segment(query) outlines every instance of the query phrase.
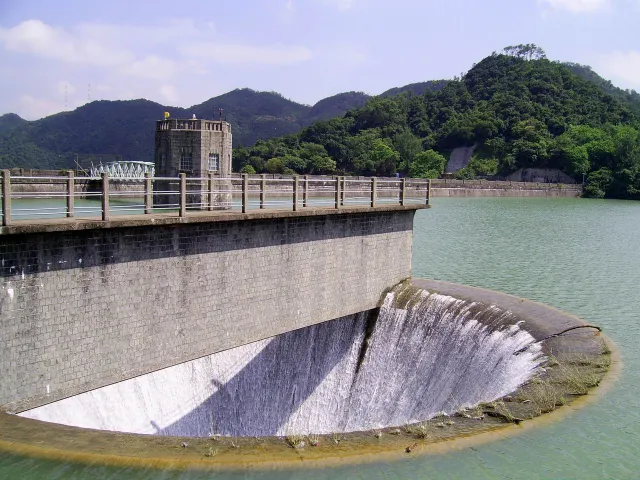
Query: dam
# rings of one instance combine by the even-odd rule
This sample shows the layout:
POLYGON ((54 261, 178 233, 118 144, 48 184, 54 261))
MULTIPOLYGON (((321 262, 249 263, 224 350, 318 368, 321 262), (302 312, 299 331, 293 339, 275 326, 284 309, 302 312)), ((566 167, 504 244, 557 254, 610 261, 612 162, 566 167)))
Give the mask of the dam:
MULTIPOLYGON (((77 435, 58 426, 79 427, 96 442, 96 431, 192 438, 239 437, 350 434, 420 423, 435 417, 463 415, 453 423, 476 422, 491 426, 484 409, 477 415, 463 413, 510 395, 544 373, 551 352, 560 359, 578 353, 598 356, 603 344, 583 333, 580 345, 545 340, 563 329, 582 325, 581 321, 511 299, 410 279, 414 212, 425 208, 424 199, 412 205, 406 184, 399 189, 394 202, 351 205, 341 198, 339 179, 330 206, 304 206, 294 186, 289 209, 262 209, 242 194, 242 209, 218 212, 180 210, 170 214, 112 215, 105 220, 67 218, 35 222, 13 221, 2 229, 2 357, 7 374, 2 379, 1 406, 20 426, 39 419, 43 436, 57 434, 61 444, 77 435)), ((523 395, 525 405, 541 406, 523 395)), ((108 437, 115 449, 121 437, 108 437)))

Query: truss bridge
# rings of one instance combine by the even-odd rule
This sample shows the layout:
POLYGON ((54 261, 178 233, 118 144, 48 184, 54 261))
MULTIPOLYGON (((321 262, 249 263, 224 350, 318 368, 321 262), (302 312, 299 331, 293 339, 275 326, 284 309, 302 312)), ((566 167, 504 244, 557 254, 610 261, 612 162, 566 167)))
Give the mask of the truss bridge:
POLYGON ((155 166, 153 162, 131 161, 117 161, 104 164, 92 165, 90 171, 90 177, 101 177, 103 173, 107 173, 111 179, 134 180, 144 179, 148 172, 153 177, 155 174, 155 166))

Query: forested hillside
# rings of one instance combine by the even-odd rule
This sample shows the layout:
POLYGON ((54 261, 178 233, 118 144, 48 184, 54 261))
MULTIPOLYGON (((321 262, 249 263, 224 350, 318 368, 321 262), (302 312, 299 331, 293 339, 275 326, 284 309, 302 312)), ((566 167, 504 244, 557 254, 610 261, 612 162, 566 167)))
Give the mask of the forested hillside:
POLYGON ((634 90, 624 90, 613 85, 612 82, 603 78, 594 71, 590 66, 570 62, 566 62, 562 64, 567 66, 573 73, 581 77, 594 83, 603 89, 607 93, 609 93, 623 102, 627 102, 630 108, 636 115, 640 115, 640 94, 634 90))
POLYGON ((400 87, 393 88, 386 91, 379 95, 379 97, 384 98, 394 96, 405 93, 408 93, 414 95, 421 95, 428 91, 437 91, 443 88, 449 81, 447 80, 436 80, 432 81, 422 82, 410 84, 400 87))
POLYGON ((95 101, 69 112, 64 112, 35 121, 29 122, 14 114, 0 115, 0 168, 22 167, 51 169, 73 168, 76 154, 81 158, 87 155, 116 155, 129 160, 152 161, 153 153, 155 120, 162 119, 165 111, 170 112, 173 118, 190 118, 194 113, 200 118, 219 118, 220 108, 224 118, 232 124, 234 145, 252 145, 258 140, 299 132, 304 127, 318 120, 324 120, 343 115, 346 111, 363 106, 370 97, 362 92, 349 92, 336 95, 322 100, 312 107, 294 102, 275 92, 259 92, 248 89, 238 89, 185 109, 168 106, 145 100, 117 101, 95 101))
POLYGON ((235 149, 234 168, 247 172, 324 173, 337 172, 367 175, 392 175, 397 172, 420 177, 437 177, 443 172, 449 152, 455 147, 476 144, 478 148, 468 167, 458 172, 459 177, 468 178, 480 175, 505 175, 523 167, 544 167, 561 169, 578 180, 587 179, 586 194, 597 197, 640 198, 640 122, 631 99, 603 90, 602 85, 574 74, 569 66, 547 60, 543 51, 534 45, 518 45, 485 58, 460 79, 448 82, 439 91, 427 90, 421 95, 370 99, 364 107, 347 112, 343 117, 316 123, 296 134, 257 142, 253 147, 235 149))
POLYGON ((587 179, 586 194, 597 197, 640 198, 640 94, 618 89, 588 67, 549 61, 542 50, 534 45, 516 45, 485 58, 460 78, 420 83, 389 90, 374 98, 354 91, 323 99, 313 107, 298 104, 272 92, 256 92, 248 89, 236 90, 186 109, 165 106, 145 100, 118 102, 93 102, 70 112, 65 112, 30 123, 13 114, 0 116, 0 167, 71 168, 75 154, 117 154, 127 159, 152 160, 154 123, 167 110, 175 117, 214 118, 221 107, 234 130, 234 170, 246 172, 297 173, 342 173, 368 175, 391 175, 399 173, 421 177, 437 177, 442 173, 452 148, 476 144, 475 154, 468 166, 455 174, 462 178, 508 174, 522 167, 559 168, 578 180, 587 179))
POLYGON ((15 166, 38 168, 72 168, 75 154, 110 154, 119 155, 126 159, 152 161, 153 153, 155 121, 163 118, 163 113, 168 110, 174 118, 190 118, 194 114, 201 118, 218 118, 220 108, 224 117, 233 124, 234 144, 253 144, 257 139, 298 132, 306 124, 305 117, 311 108, 286 99, 279 94, 242 89, 233 91, 186 109, 161 105, 147 100, 115 101, 95 101, 69 112, 63 112, 34 122, 12 122, 5 126, 0 122, 0 165, 6 168, 15 166))

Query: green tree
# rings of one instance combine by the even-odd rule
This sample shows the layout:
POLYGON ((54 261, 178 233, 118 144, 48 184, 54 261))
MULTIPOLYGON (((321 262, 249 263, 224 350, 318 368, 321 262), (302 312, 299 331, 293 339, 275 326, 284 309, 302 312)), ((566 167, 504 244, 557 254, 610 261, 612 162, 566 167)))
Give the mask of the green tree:
POLYGON ((286 166, 286 160, 281 157, 276 157, 268 160, 265 165, 265 170, 270 173, 273 174, 283 173, 286 166))
POLYGON ((406 173, 408 173, 411 163, 416 155, 423 150, 422 140, 407 129, 394 136, 393 145, 398 154, 401 167, 399 168, 406 173))
POLYGON ((374 143, 373 149, 370 154, 370 158, 376 175, 385 176, 390 176, 395 174, 397 170, 397 163, 400 155, 381 139, 377 139, 374 143))
POLYGON ((416 178, 438 178, 443 172, 447 162, 445 157, 433 150, 426 150, 426 151, 419 153, 414 159, 409 172, 410 176, 416 178))
POLYGON ((347 116, 355 120, 355 128, 358 130, 364 130, 376 128, 383 130, 385 135, 391 136, 404 130, 407 122, 406 101, 395 98, 373 98, 366 103, 364 107, 347 113, 347 116))
POLYGON ((252 166, 256 172, 261 172, 265 171, 265 167, 266 161, 261 157, 253 155, 249 157, 248 162, 247 164, 252 166))
POLYGON ((307 169, 308 161, 304 159, 294 155, 285 155, 283 158, 285 167, 297 173, 305 173, 306 169, 307 169))
POLYGON ((357 135, 346 137, 345 144, 347 148, 348 156, 347 160, 344 164, 346 170, 354 173, 358 175, 375 175, 375 164, 372 158, 371 154, 378 140, 381 140, 379 129, 369 129, 359 132, 357 135))
POLYGON ((336 162, 328 156, 322 156, 316 155, 311 158, 309 163, 311 167, 309 173, 314 174, 328 174, 333 173, 336 169, 336 162))
POLYGON ((584 192, 586 197, 599 198, 603 198, 613 181, 612 171, 607 168, 602 168, 589 174, 587 180, 587 185, 584 192))
POLYGON ((472 179, 481 176, 486 176, 497 175, 499 163, 496 158, 481 158, 476 155, 472 157, 468 165, 457 172, 456 171, 455 177, 459 179, 472 179))

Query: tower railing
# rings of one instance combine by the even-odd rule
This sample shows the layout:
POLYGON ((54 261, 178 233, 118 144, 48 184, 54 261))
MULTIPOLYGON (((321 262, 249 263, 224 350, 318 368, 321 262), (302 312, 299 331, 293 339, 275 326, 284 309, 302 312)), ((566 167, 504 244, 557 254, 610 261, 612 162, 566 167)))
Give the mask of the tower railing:
POLYGON ((285 178, 270 178, 266 175, 219 176, 214 174, 204 177, 188 177, 184 174, 174 177, 154 177, 148 172, 144 178, 123 182, 105 172, 99 177, 76 177, 72 170, 65 176, 11 176, 9 170, 3 170, 1 181, 2 226, 9 226, 15 222, 26 223, 55 218, 109 220, 130 215, 147 215, 156 214, 181 217, 213 213, 247 213, 265 211, 301 211, 313 209, 339 209, 351 207, 372 208, 387 205, 430 204, 430 180, 401 178, 367 178, 296 176, 285 178))

